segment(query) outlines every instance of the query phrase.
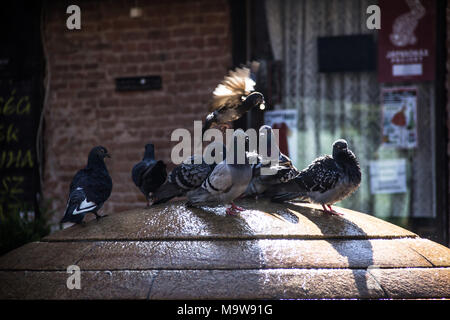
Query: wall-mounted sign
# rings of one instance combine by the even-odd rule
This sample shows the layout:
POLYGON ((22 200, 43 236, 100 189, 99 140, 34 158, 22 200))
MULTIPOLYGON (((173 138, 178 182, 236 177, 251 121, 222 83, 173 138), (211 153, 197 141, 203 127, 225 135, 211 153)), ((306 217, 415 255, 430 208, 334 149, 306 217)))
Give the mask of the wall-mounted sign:
POLYGON ((10 80, 0 79, 0 218, 6 214, 16 212, 19 210, 30 210, 33 208, 36 194, 39 190, 39 178, 38 166, 36 158, 36 135, 40 111, 39 99, 37 100, 36 89, 33 84, 33 80, 10 80))
POLYGON ((436 5, 435 0, 379 0, 379 6, 381 10, 381 28, 378 34, 378 82, 420 81, 432 81, 435 77, 435 53, 436 29, 435 25, 436 17, 436 5))
POLYGON ((140 77, 124 77, 115 79, 116 85, 116 91, 131 91, 152 90, 158 90, 162 89, 162 80, 161 76, 142 76, 140 77))
POLYGON ((266 111, 264 114, 264 123, 270 126, 274 129, 279 129, 279 147, 280 151, 290 157, 295 166, 296 165, 297 159, 297 124, 298 114, 297 110, 290 109, 288 110, 282 110, 266 111))
POLYGON ((382 137, 382 145, 384 146, 408 149, 417 147, 417 88, 411 87, 400 87, 398 88, 383 88, 381 92, 382 106, 382 126, 383 130, 382 137))
POLYGON ((382 194, 403 193, 407 192, 406 179, 406 159, 390 159, 388 160, 376 160, 370 161, 370 178, 371 194, 382 194))

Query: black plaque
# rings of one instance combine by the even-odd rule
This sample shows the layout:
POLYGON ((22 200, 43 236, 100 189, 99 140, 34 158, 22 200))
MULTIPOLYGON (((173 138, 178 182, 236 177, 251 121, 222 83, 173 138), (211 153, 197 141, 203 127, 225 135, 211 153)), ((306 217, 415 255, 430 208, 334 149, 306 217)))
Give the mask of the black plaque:
POLYGON ((318 37, 318 58, 319 72, 351 72, 374 71, 376 68, 376 45, 373 35, 348 35, 344 36, 322 37, 318 37))
POLYGON ((158 90, 162 89, 162 81, 161 76, 156 76, 148 76, 128 77, 116 78, 116 91, 137 91, 154 90, 158 90))

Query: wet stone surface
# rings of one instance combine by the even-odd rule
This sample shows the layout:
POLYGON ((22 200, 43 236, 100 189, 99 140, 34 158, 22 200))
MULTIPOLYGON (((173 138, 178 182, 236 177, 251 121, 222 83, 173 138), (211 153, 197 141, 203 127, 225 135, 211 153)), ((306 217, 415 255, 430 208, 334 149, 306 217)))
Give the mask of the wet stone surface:
POLYGON ((450 249, 428 240, 422 239, 412 232, 363 213, 337 208, 345 216, 331 216, 322 212, 318 206, 301 203, 274 204, 267 201, 247 201, 237 202, 247 210, 236 216, 226 216, 225 207, 193 209, 186 208, 181 200, 145 209, 114 213, 99 221, 94 220, 56 232, 38 242, 27 244, 0 257, 0 299, 278 299, 347 298, 450 298, 450 249), (70 275, 65 271, 69 265, 77 265, 81 271, 81 290, 69 290, 65 284, 70 275))

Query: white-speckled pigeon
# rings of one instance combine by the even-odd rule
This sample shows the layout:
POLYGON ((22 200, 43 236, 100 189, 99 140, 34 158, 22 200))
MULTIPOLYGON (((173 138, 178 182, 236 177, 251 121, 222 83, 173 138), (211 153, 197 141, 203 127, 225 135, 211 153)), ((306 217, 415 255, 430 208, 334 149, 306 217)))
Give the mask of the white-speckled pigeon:
POLYGON ((60 223, 68 222, 81 223, 84 217, 88 213, 94 213, 97 219, 105 216, 100 216, 96 213, 103 205, 110 195, 112 190, 112 180, 105 165, 104 158, 110 156, 105 148, 101 146, 96 146, 89 153, 87 166, 77 172, 72 181, 70 187, 69 197, 65 213, 60 223))
MULTIPOLYGON (((157 204, 166 202, 175 197, 180 197, 186 195, 187 192, 195 189, 201 186, 201 185, 217 165, 217 162, 209 162, 207 163, 203 157, 199 155, 194 155, 185 160, 171 171, 166 182, 152 194, 153 204, 157 204)), ((224 159, 226 155, 226 151, 225 147, 222 143, 218 143, 218 145, 212 152, 212 157, 215 157, 215 150, 220 150, 219 159, 224 159)))
POLYGON ((321 204, 325 212, 332 214, 341 215, 341 214, 332 209, 331 205, 346 198, 359 187, 361 180, 361 170, 357 159, 353 152, 348 149, 347 143, 344 139, 339 139, 333 143, 333 152, 332 157, 327 155, 316 159, 294 179, 286 183, 277 185, 272 187, 266 191, 265 196, 271 197, 272 201, 278 202, 290 200, 300 197, 309 200, 314 203, 321 204))
POLYGON ((251 77, 250 69, 245 67, 243 68, 238 68, 234 71, 230 71, 228 76, 217 86, 213 93, 213 98, 209 105, 210 112, 206 117, 203 129, 203 133, 213 125, 226 126, 228 122, 237 120, 252 108, 258 106, 264 107, 264 96, 258 92, 254 92, 255 81, 251 77))
POLYGON ((294 178, 299 174, 299 172, 292 162, 290 158, 280 152, 278 145, 275 144, 274 133, 271 127, 266 124, 259 129, 260 148, 265 141, 266 143, 266 154, 260 154, 261 161, 257 164, 253 166, 253 177, 245 192, 245 196, 252 196, 257 198, 260 195, 271 186, 281 183, 285 183, 294 178), (263 169, 270 169, 272 174, 264 174, 263 169), (277 163, 272 163, 271 161, 274 157, 278 160, 277 163))
POLYGON ((154 192, 165 182, 167 177, 166 166, 162 160, 155 160, 154 145, 149 143, 145 147, 145 151, 144 155, 143 160, 134 165, 132 169, 132 179, 135 184, 145 196, 147 200, 147 206, 149 206, 150 194, 154 192))
POLYGON ((234 131, 233 139, 233 143, 227 151, 227 156, 224 161, 218 164, 200 187, 187 193, 188 199, 187 206, 213 206, 231 203, 231 207, 226 209, 227 214, 234 215, 239 212, 245 210, 235 205, 233 201, 244 193, 252 177, 252 168, 250 162, 250 156, 247 151, 248 149, 248 137, 241 129, 234 131), (245 142, 243 148, 241 142, 245 142))

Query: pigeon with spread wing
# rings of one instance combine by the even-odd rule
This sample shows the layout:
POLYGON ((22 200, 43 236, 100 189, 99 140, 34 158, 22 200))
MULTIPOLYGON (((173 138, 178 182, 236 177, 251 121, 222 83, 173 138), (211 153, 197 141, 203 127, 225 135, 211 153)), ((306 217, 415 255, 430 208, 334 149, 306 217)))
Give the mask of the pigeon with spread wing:
POLYGON ((252 78, 252 70, 257 69, 259 63, 253 62, 250 68, 245 67, 241 68, 237 68, 229 73, 219 85, 214 90, 212 99, 209 104, 209 109, 210 113, 206 116, 205 122, 203 128, 203 133, 213 126, 226 127, 228 122, 234 121, 239 119, 247 112, 254 107, 258 106, 264 110, 264 96, 259 92, 254 91, 255 82, 252 78))

